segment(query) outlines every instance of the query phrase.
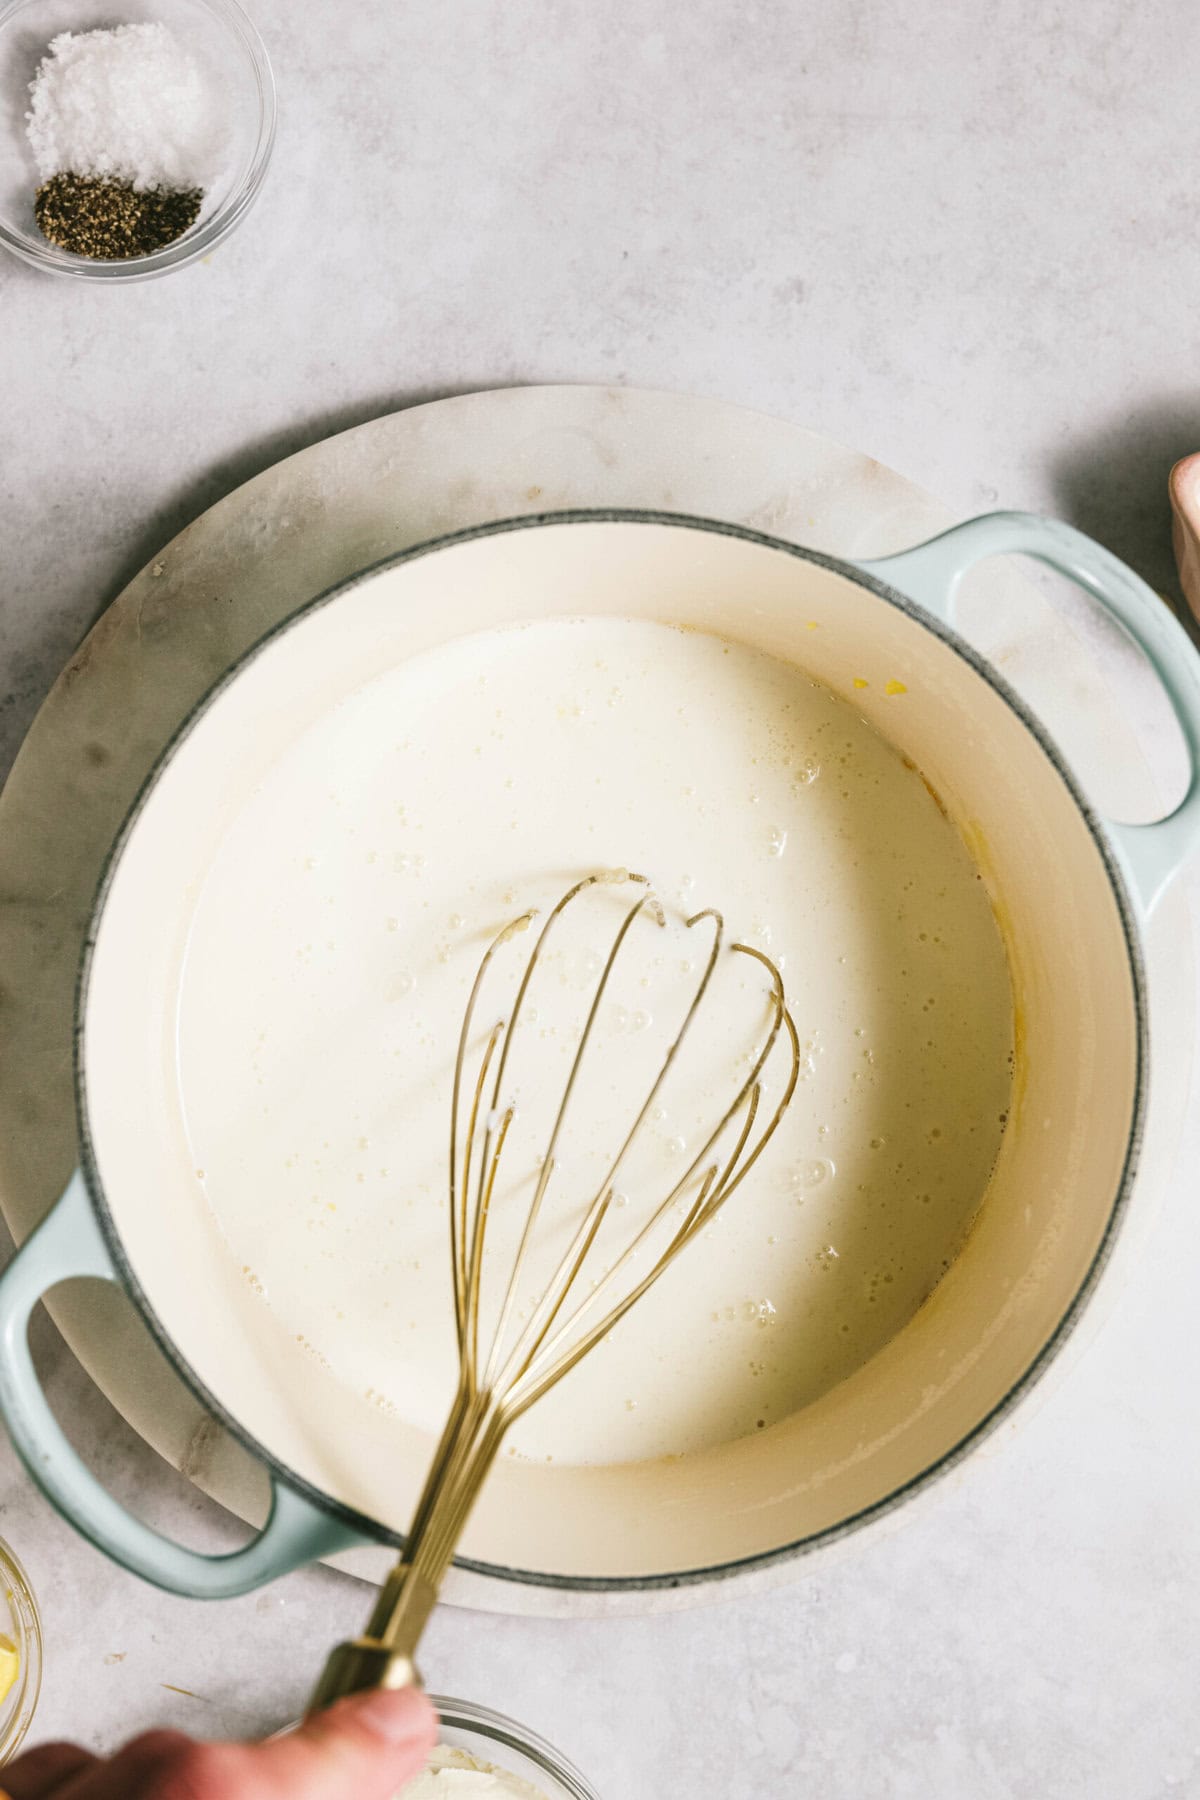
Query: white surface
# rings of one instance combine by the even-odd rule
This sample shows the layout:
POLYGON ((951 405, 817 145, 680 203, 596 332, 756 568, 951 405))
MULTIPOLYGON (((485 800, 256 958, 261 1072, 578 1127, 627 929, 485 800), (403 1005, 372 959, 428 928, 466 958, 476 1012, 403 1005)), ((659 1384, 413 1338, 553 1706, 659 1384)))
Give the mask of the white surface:
MULTIPOLYGON (((963 512, 995 501, 1042 506, 1094 529, 1161 584, 1168 571, 1162 484, 1171 456, 1194 447, 1174 346, 1189 331, 1198 252, 1181 223, 1194 167, 1190 8, 1135 14, 1111 4, 1050 15, 1030 1, 1001 10, 824 6, 752 16, 727 6, 559 12, 537 37, 517 10, 357 7, 331 37, 327 8, 256 7, 281 79, 284 127, 275 170, 253 221, 208 265, 142 289, 96 295, 3 265, 5 734, 10 751, 89 617, 151 551, 213 498, 290 448, 415 396, 512 378, 621 379, 707 390, 795 416, 897 463, 963 512)), ((649 1800, 689 1778, 700 1795, 957 1796, 1122 1799, 1200 1791, 1196 1700, 1199 1450, 1190 1359, 1197 1247, 1190 1181, 1180 1177, 1163 1203, 1107 1330, 1015 1435, 1008 1430, 905 1524, 853 1547, 785 1591, 674 1619, 548 1622, 442 1614, 424 1658, 431 1681, 513 1711, 564 1744, 613 1800, 649 1800)), ((2 1527, 29 1564, 47 1613, 47 1686, 37 1730, 108 1741, 155 1717, 204 1730, 252 1730, 293 1712, 329 1637, 361 1621, 362 1588, 320 1571, 216 1612, 158 1596, 100 1562, 38 1503, 9 1464, 2 1527)), ((157 1479, 68 1362, 56 1359, 56 1394, 118 1475, 157 1479)), ((203 1505, 182 1482, 161 1500, 177 1514, 203 1505)), ((1200 1142, 1192 1125, 1179 1167, 1194 1167, 1200 1142)))

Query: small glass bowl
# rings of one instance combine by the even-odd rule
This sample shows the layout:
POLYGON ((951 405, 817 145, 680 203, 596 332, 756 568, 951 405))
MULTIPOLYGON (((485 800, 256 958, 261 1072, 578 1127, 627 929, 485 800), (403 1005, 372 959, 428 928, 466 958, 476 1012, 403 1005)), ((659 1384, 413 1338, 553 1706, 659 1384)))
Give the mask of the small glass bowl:
POLYGON ((147 280, 205 257, 234 230, 257 197, 270 159, 275 133, 275 90, 269 60, 259 34, 236 0, 6 0, 0 0, 0 243, 38 269, 79 279, 111 282, 147 280), (199 219, 185 234, 153 254, 121 260, 100 261, 63 250, 41 235, 34 218, 34 195, 40 179, 25 133, 30 84, 52 37, 64 31, 79 32, 144 21, 165 23, 198 56, 228 110, 229 148, 227 171, 220 185, 206 193, 199 219))
POLYGON ((42 1670, 42 1639, 40 1613, 25 1571, 8 1545, 0 1539, 0 1632, 9 1637, 17 1649, 20 1665, 16 1682, 0 1705, 0 1764, 7 1763, 16 1753, 27 1733, 39 1699, 42 1670))
POLYGON ((491 1765, 522 1779, 547 1800, 600 1800, 594 1789, 560 1753, 530 1730, 485 1707, 443 1696, 430 1696, 441 1717, 440 1743, 466 1752, 478 1763, 491 1765))

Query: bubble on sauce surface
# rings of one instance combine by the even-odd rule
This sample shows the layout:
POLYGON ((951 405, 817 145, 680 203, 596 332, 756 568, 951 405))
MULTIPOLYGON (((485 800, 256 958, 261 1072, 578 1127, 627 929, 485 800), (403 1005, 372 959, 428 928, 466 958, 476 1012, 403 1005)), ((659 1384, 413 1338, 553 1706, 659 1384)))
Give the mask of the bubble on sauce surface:
POLYGON ((794 1195, 803 1196, 829 1183, 836 1173, 836 1165, 830 1157, 809 1158, 794 1165, 789 1173, 789 1183, 794 1195))
POLYGON ((743 1306, 743 1316, 760 1329, 769 1328, 776 1323, 778 1315, 776 1306, 768 1297, 756 1300, 747 1300, 743 1306))

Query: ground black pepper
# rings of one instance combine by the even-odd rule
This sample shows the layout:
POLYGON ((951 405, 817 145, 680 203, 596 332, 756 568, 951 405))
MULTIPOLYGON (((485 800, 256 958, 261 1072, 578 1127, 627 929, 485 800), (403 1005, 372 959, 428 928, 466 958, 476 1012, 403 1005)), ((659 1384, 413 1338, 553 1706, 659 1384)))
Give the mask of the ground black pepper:
POLYGON ((56 174, 36 191, 35 218, 43 236, 67 251, 99 260, 124 260, 153 253, 179 238, 197 219, 203 196, 200 189, 178 190, 154 188, 139 193, 130 183, 67 172, 56 174))

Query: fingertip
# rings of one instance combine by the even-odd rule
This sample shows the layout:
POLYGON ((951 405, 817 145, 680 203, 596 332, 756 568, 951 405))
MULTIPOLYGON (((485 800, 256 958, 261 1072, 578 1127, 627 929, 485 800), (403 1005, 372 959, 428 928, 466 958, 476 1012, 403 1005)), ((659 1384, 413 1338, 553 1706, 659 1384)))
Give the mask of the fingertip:
POLYGON ((255 1752, 285 1793, 310 1800, 344 1800, 353 1793, 357 1800, 390 1800, 397 1788, 417 1776, 425 1767, 438 1737, 438 1721, 435 1709, 419 1688, 394 1691, 375 1691, 347 1697, 308 1717, 295 1732, 255 1752))
POLYGON ((389 1744, 406 1746, 429 1753, 437 1742, 438 1716, 426 1694, 419 1687, 399 1690, 377 1690, 345 1698, 329 1709, 328 1717, 340 1723, 351 1721, 389 1744))

